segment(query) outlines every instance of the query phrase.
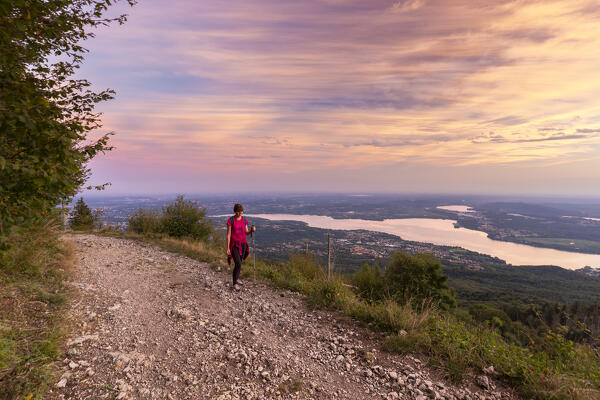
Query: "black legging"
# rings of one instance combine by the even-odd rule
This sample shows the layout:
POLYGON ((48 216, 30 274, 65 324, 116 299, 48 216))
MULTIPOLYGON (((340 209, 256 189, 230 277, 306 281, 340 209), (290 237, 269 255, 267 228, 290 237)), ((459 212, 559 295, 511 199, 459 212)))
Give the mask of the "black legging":
POLYGON ((241 270, 242 261, 241 258, 240 254, 240 250, 238 246, 234 246, 231 250, 233 261, 234 259, 233 280, 233 285, 237 284, 241 270))

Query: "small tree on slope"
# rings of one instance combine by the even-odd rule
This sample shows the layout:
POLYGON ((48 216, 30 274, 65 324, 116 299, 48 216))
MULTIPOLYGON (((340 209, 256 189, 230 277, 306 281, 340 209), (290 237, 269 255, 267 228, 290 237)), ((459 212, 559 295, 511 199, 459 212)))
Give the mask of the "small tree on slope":
POLYGON ((437 304, 443 308, 452 308, 456 306, 456 300, 454 290, 446 285, 448 277, 442 273, 442 265, 433 255, 427 254, 421 254, 413 255, 403 252, 397 252, 392 255, 391 261, 386 271, 384 277, 385 287, 390 296, 394 298, 398 303, 403 304, 410 302, 418 304, 421 302, 430 300, 437 304))
POLYGON ((93 214, 92 211, 84 201, 83 198, 79 198, 73 210, 70 215, 70 225, 71 229, 76 230, 90 230, 94 228, 94 226, 98 219, 98 214, 93 214))
POLYGON ((198 208, 197 202, 184 199, 183 195, 178 195, 175 201, 164 206, 162 210, 161 224, 163 233, 175 237, 190 237, 194 239, 207 240, 213 230, 211 223, 205 219, 207 210, 198 208))

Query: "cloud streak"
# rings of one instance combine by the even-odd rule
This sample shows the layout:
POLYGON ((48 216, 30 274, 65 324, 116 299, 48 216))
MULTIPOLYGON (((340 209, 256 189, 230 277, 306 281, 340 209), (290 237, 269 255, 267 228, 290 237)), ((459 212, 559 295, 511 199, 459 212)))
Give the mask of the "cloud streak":
MULTIPOLYGON (((547 137, 525 138, 504 137, 504 136, 491 133, 492 134, 487 134, 481 135, 473 139, 471 142, 475 144, 494 143, 513 143, 517 144, 522 143, 530 143, 541 142, 558 141, 569 140, 586 139, 593 138, 589 135, 577 134, 565 134, 561 133, 552 135, 547 137)), ((512 135, 519 135, 517 132, 512 135)), ((582 129, 577 129, 578 133, 582 129)))

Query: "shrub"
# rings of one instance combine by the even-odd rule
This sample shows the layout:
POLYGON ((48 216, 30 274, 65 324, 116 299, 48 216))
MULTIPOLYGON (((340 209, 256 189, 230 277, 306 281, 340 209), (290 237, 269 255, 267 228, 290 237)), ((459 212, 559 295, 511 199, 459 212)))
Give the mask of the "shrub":
POLYGON ((127 231, 143 234, 159 233, 161 229, 161 224, 160 213, 155 210, 150 210, 142 208, 139 208, 133 215, 129 217, 127 231))
POLYGON ((272 268, 266 265, 259 269, 259 276, 264 278, 270 281, 275 281, 276 279, 276 271, 272 268))
POLYGON ((206 210, 198 208, 197 202, 185 200, 183 196, 179 195, 174 202, 163 207, 161 221, 162 231, 170 236, 177 237, 190 237, 195 239, 206 240, 208 239, 213 230, 211 223, 205 219, 206 210))
POLYGON ((16 228, 8 238, 8 249, 0 252, 0 274, 4 273, 7 276, 17 279, 23 276, 46 279, 46 274, 55 266, 49 261, 59 258, 60 250, 58 235, 59 222, 53 219, 51 219, 37 227, 25 228, 16 228))
POLYGON ((334 278, 328 280, 324 279, 314 281, 310 288, 308 295, 308 300, 311 305, 317 307, 329 307, 338 302, 338 297, 342 290, 342 284, 341 280, 334 278))
POLYGON ((364 264, 362 268, 356 272, 352 278, 352 284, 357 288, 357 292, 360 297, 370 302, 382 300, 384 296, 384 283, 383 276, 380 269, 377 265, 371 266, 368 264, 364 264))
POLYGON ((302 276, 300 272, 289 265, 285 265, 280 269, 280 273, 275 277, 277 278, 274 282, 277 286, 283 288, 288 289, 294 291, 303 291, 302 289, 306 286, 307 282, 302 276))
POLYGON ((311 281, 317 279, 325 279, 325 272, 323 268, 315 262, 310 254, 306 255, 298 253, 290 255, 290 261, 289 263, 291 268, 296 271, 305 279, 311 281))
POLYGON ((446 285, 448 277, 442 273, 442 264, 430 254, 424 254, 412 255, 402 252, 397 252, 392 255, 390 264, 385 273, 384 287, 392 298, 400 304, 404 304, 410 301, 420 302, 427 299, 430 299, 438 303, 444 309, 456 307, 457 302, 455 297, 454 290, 446 285))

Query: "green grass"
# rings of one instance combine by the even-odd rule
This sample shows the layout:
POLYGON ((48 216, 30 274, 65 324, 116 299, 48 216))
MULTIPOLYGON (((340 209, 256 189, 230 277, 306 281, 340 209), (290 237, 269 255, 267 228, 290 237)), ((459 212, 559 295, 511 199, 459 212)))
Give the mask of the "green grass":
MULTIPOLYGON (((374 330, 388 334, 383 346, 385 350, 392 352, 418 354, 426 358, 431 365, 441 370, 449 380, 460 381, 471 375, 480 373, 483 368, 492 365, 504 381, 515 388, 526 398, 537 399, 600 399, 600 359, 595 350, 588 346, 575 344, 564 337, 561 332, 549 332, 542 345, 533 343, 528 346, 520 346, 506 341, 496 329, 465 318, 459 313, 439 310, 433 303, 408 304, 400 305, 391 300, 368 302, 361 299, 340 275, 334 275, 328 280, 324 269, 311 258, 300 255, 292 255, 288 263, 271 263, 260 260, 256 261, 256 277, 275 287, 304 293, 310 306, 335 309, 365 324, 374 330)), ((207 261, 216 267, 222 267, 224 258, 224 248, 217 243, 207 244, 156 237, 148 239, 136 238, 154 243, 167 250, 180 253, 202 261, 207 261)), ((242 272, 243 279, 252 279, 254 275, 252 264, 247 261, 242 272)))
POLYGON ((0 399, 41 399, 55 377, 52 365, 60 357, 62 338, 66 328, 63 316, 68 296, 67 289, 63 283, 71 268, 74 258, 73 248, 69 244, 59 241, 57 226, 51 223, 36 228, 16 229, 4 242, 5 248, 0 251, 0 389, 0 399))

